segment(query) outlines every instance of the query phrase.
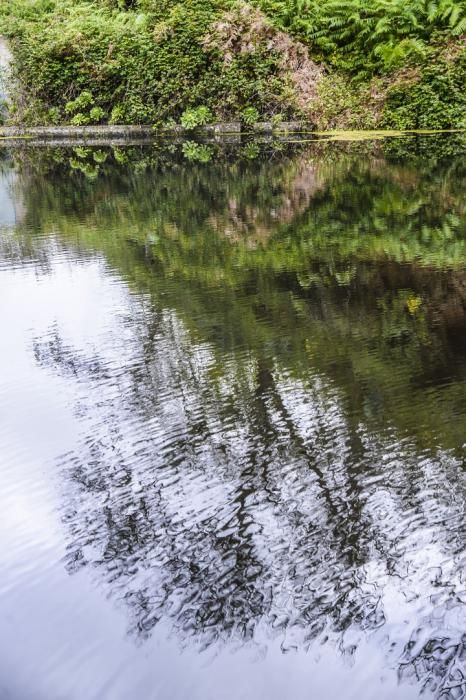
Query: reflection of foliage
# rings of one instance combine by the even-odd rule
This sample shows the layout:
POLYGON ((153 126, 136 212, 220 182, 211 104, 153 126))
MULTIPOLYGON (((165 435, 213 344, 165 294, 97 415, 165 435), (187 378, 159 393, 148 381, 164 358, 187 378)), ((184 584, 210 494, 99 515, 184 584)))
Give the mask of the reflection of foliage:
MULTIPOLYGON (((364 635, 386 632, 385 588, 401 597, 416 589, 408 607, 416 617, 423 610, 422 628, 395 639, 390 653, 400 655, 402 677, 414 675, 446 693, 464 664, 460 654, 461 636, 439 636, 437 620, 452 608, 452 588, 460 585, 461 562, 455 560, 458 542, 454 541, 462 522, 464 494, 451 494, 452 484, 461 483, 461 465, 447 455, 418 455, 413 445, 391 433, 370 432, 358 414, 352 416, 338 388, 308 365, 290 365, 288 342, 275 348, 275 358, 261 356, 262 348, 229 350, 219 363, 210 344, 192 338, 170 310, 159 311, 143 301, 132 301, 112 330, 111 346, 117 341, 119 352, 109 360, 101 347, 98 356, 65 343, 56 328, 33 344, 37 362, 86 388, 79 409, 89 427, 78 452, 64 456, 64 518, 70 534, 66 565, 71 574, 89 564, 111 593, 128 607, 132 634, 144 640, 161 619, 169 621, 184 644, 196 644, 199 649, 234 642, 249 643, 278 636, 283 652, 332 639, 341 653, 352 657, 364 635), (433 523, 438 534, 431 542, 452 565, 428 570, 413 543, 418 527, 410 525, 414 516, 420 525, 433 523), (302 368, 299 380, 288 373, 302 368), (277 365, 288 362, 285 372, 277 365)), ((369 387, 365 400, 378 406, 377 387, 369 387)))
POLYGON ((366 544, 356 545, 355 536, 361 525, 358 491, 343 505, 333 483, 351 478, 360 441, 348 435, 333 391, 319 382, 311 390, 318 413, 313 431, 305 437, 285 391, 286 384, 264 360, 255 365, 239 361, 226 383, 194 359, 195 350, 175 320, 166 316, 155 336, 151 327, 139 327, 136 342, 145 354, 140 370, 133 371, 121 405, 104 395, 103 384, 114 381, 111 367, 95 358, 80 357, 54 333, 47 343, 35 343, 36 360, 70 377, 76 376, 100 393, 99 412, 111 411, 108 435, 97 425, 78 459, 73 458, 68 472, 80 501, 85 494, 86 526, 75 515, 72 501, 66 517, 74 538, 69 548, 68 565, 71 572, 87 564, 91 552, 88 527, 93 531, 92 547, 97 547, 95 565, 102 569, 115 594, 124 598, 133 616, 134 633, 145 637, 161 617, 170 618, 184 640, 197 638, 204 646, 233 639, 251 640, 259 623, 264 620, 283 636, 283 650, 310 641, 324 632, 330 619, 339 637, 356 620, 367 630, 378 628, 384 621, 379 592, 370 588, 362 575, 353 578, 352 567, 363 567, 367 558, 366 544), (319 447, 323 441, 333 450, 341 438, 348 443, 348 459, 323 473, 319 465, 319 447), (200 521, 190 523, 189 503, 163 482, 172 482, 174 477, 182 492, 191 492, 202 504, 200 521), (300 505, 291 507, 283 491, 283 460, 288 456, 294 465, 287 487, 301 490, 300 505), (316 491, 323 497, 318 511, 307 512, 304 500, 316 491), (136 439, 140 444, 136 465, 128 449, 136 439), (298 584, 292 562, 299 563, 300 577, 308 582, 304 587, 298 584), (332 426, 325 425, 323 412, 334 409, 332 426), (155 448, 162 435, 156 425, 162 429, 166 446, 162 454, 155 448), (155 430, 143 437, 145 420, 150 419, 155 430), (284 580, 294 593, 282 600, 284 580), (94 500, 104 498, 105 509, 95 508, 94 500), (354 519, 354 530, 349 534, 345 523, 354 519), (164 402, 156 400, 160 393, 173 397, 164 402), (129 416, 136 432, 127 434, 129 416), (243 433, 242 446, 237 445, 236 432, 243 433), (176 382, 183 376, 183 398, 176 382), (271 528, 268 519, 277 520, 281 527, 271 528), (276 555, 268 557, 272 545, 276 555))
MULTIPOLYGON (((399 675, 402 680, 421 681, 423 690, 431 693, 437 698, 444 700, 453 700, 465 698, 465 678, 464 659, 466 648, 466 640, 461 632, 458 636, 443 636, 439 633, 431 639, 419 641, 419 632, 417 632, 406 646, 405 652, 402 658, 399 675)), ((456 608, 457 615, 462 616, 464 601, 453 596, 450 605, 450 610, 456 608)), ((436 614, 445 616, 447 609, 440 607, 436 614)))
POLYGON ((183 144, 182 148, 184 156, 187 160, 202 163, 208 163, 212 156, 212 149, 210 149, 208 145, 194 142, 188 141, 183 144))
POLYGON ((254 160, 259 157, 260 152, 258 144, 252 142, 248 142, 244 147, 242 152, 245 158, 250 160, 254 160))
POLYGON ((130 612, 132 633, 144 639, 160 619, 169 620, 183 641, 206 646, 254 639, 260 629, 279 637, 284 651, 330 637, 344 654, 353 655, 363 634, 390 634, 385 603, 386 587, 405 601, 411 589, 420 594, 406 602, 412 619, 422 619, 422 629, 396 632, 393 654, 403 677, 416 674, 447 698, 463 667, 461 630, 440 634, 437 621, 459 603, 464 499, 461 465, 465 429, 466 319, 464 159, 414 155, 403 161, 384 158, 381 146, 359 158, 351 149, 319 144, 295 157, 242 159, 215 157, 209 166, 183 161, 182 152, 140 151, 141 175, 131 163, 131 151, 112 153, 78 150, 72 156, 89 163, 103 161, 96 180, 68 170, 68 152, 55 152, 49 173, 36 175, 30 160, 22 177, 27 213, 15 232, 24 256, 47 256, 47 237, 30 237, 31 228, 84 256, 95 250, 136 292, 114 318, 106 341, 112 351, 76 348, 56 327, 33 343, 36 361, 85 387, 79 408, 89 427, 78 452, 65 458, 66 521, 70 536, 66 565, 71 572, 90 564, 117 600, 124 600, 130 612), (435 560, 449 563, 425 575, 430 546, 435 560), (421 533, 427 546, 418 557, 421 533))
MULTIPOLYGON (((224 350, 233 342, 229 327, 234 329, 234 343, 266 354, 278 351, 275 329, 280 328, 291 363, 296 370, 312 361, 319 370, 337 374, 349 394, 359 398, 361 409, 375 421, 389 418, 430 445, 435 442, 439 424, 450 427, 444 434, 445 445, 456 446, 463 427, 458 424, 456 407, 461 399, 462 383, 448 384, 440 407, 425 401, 422 387, 440 376, 449 377, 451 352, 458 359, 449 328, 463 324, 462 304, 466 296, 461 269, 466 259, 465 174, 463 157, 437 158, 416 155, 416 150, 425 151, 424 140, 413 142, 413 154, 403 163, 383 159, 380 146, 361 159, 350 146, 318 145, 293 157, 276 158, 271 150, 253 163, 217 155, 208 168, 193 163, 181 168, 179 155, 162 150, 118 151, 119 170, 109 154, 95 182, 61 176, 67 154, 54 151, 51 176, 34 178, 26 186, 28 217, 24 224, 55 231, 87 248, 104 251, 108 261, 128 277, 137 289, 145 289, 178 311, 196 336, 200 333, 224 350), (368 405, 365 393, 369 385, 385 397, 383 412, 368 405), (409 379, 395 389, 391 377, 403 367, 409 379), (123 162, 137 155, 145 176, 123 162), (398 410, 402 395, 413 411, 404 413, 398 410), (249 302, 238 305, 238 294, 249 302), (229 328, 224 323, 228 308, 229 328), (193 293, 185 294, 188 283, 193 293)), ((76 153, 87 163, 103 160, 103 152, 85 149, 76 153)))

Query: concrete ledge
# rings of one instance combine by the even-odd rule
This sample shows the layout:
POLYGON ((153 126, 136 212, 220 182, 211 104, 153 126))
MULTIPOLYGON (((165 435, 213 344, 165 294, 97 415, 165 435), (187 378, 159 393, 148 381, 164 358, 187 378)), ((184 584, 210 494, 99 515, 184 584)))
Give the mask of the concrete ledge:
POLYGON ((30 138, 51 139, 80 139, 106 137, 110 139, 114 137, 116 138, 153 137, 155 133, 151 126, 122 126, 107 125, 103 126, 66 126, 22 127, 10 126, 0 127, 0 138, 6 139, 13 138, 32 139, 30 138))
POLYGON ((295 121, 291 122, 280 122, 276 123, 270 122, 257 122, 251 126, 249 130, 254 133, 288 133, 292 132, 307 133, 315 131, 315 127, 308 123, 295 121))
POLYGON ((42 126, 32 127, 8 126, 0 127, 0 138, 41 138, 60 139, 113 138, 155 138, 163 134, 201 134, 211 135, 220 134, 239 134, 242 126, 237 122, 207 125, 194 130, 186 130, 181 125, 158 130, 150 125, 98 125, 76 126, 42 126))
POLYGON ((243 133, 272 133, 311 132, 313 127, 297 122, 284 122, 277 124, 270 122, 258 123, 249 128, 243 129, 240 122, 227 122, 225 123, 211 124, 192 130, 188 130, 178 125, 157 130, 149 125, 111 125, 77 126, 46 126, 40 127, 0 126, 0 139, 65 141, 74 140, 129 140, 154 140, 162 136, 182 136, 187 138, 191 136, 206 137, 226 136, 230 135, 239 137, 243 133))
POLYGON ((153 134, 171 134, 190 135, 188 134, 199 135, 226 134, 240 134, 242 130, 240 122, 224 122, 220 123, 217 123, 205 125, 192 130, 189 130, 180 125, 176 125, 171 127, 167 127, 157 130, 153 129, 153 134))

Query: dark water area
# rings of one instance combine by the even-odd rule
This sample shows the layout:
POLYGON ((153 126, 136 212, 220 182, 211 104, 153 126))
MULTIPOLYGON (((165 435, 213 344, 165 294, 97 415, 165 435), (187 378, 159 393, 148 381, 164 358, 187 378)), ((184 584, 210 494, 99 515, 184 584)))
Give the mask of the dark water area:
POLYGON ((312 700, 324 697, 359 699, 466 698, 466 140, 463 134, 354 142, 248 143, 234 145, 162 144, 145 148, 10 149, 0 153, 0 700, 312 700))

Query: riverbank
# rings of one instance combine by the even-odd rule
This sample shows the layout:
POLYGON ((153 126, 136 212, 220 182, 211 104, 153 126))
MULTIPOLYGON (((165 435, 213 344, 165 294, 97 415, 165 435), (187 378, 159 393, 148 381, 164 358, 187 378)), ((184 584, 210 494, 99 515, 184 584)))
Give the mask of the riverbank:
POLYGON ((301 122, 259 122, 246 128, 239 122, 222 122, 220 123, 209 124, 190 129, 177 125, 167 126, 157 129, 149 125, 99 125, 77 126, 6 126, 0 127, 0 138, 29 138, 33 137, 42 138, 96 138, 100 137, 111 139, 115 137, 122 138, 146 137, 153 138, 155 134, 161 134, 186 135, 190 134, 203 135, 233 135, 247 132, 252 133, 309 133, 315 131, 312 124, 301 122))
POLYGON ((157 129, 148 125, 118 125, 70 126, 40 126, 36 127, 0 126, 0 143, 5 142, 8 146, 29 144, 36 146, 72 146, 83 144, 91 146, 148 144, 161 139, 168 139, 172 142, 185 142, 190 139, 238 143, 245 137, 252 135, 257 138, 289 139, 290 135, 304 139, 313 133, 312 125, 298 122, 284 122, 273 124, 269 122, 259 123, 245 130, 240 122, 224 122, 204 126, 191 130, 178 125, 157 129))
POLYGON ((162 139, 169 139, 171 143, 184 142, 189 139, 196 139, 200 141, 213 141, 239 143, 244 139, 254 138, 255 140, 270 139, 287 141, 291 138, 300 140, 345 141, 379 140, 388 138, 455 133, 466 133, 466 129, 444 130, 374 130, 348 131, 340 130, 316 131, 312 124, 301 122, 282 122, 274 124, 270 122, 261 122, 247 128, 239 122, 225 122, 201 126, 191 130, 178 125, 158 129, 147 125, 118 125, 70 126, 39 126, 35 127, 7 126, 0 126, 0 144, 10 145, 16 143, 36 145, 76 145, 82 143, 90 145, 104 145, 150 143, 162 139))
POLYGON ((242 127, 260 131, 262 123, 304 122, 316 130, 341 129, 449 129, 466 127, 466 9, 464 0, 450 0, 448 11, 411 0, 386 6, 381 0, 369 0, 359 7, 357 0, 340 5, 330 1, 300 3, 298 7, 290 0, 280 2, 229 0, 110 0, 14 0, 0 8, 0 32, 7 36, 13 57, 9 87, 9 124, 24 126, 144 125, 161 129, 204 127, 215 123, 240 122, 242 127))

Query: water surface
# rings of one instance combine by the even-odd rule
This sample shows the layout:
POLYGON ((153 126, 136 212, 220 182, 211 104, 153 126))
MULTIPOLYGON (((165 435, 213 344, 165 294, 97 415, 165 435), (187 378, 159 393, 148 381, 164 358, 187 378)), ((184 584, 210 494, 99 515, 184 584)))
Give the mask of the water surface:
POLYGON ((0 537, 0 697, 11 699, 297 700, 323 697, 372 698, 466 697, 466 483, 464 471, 466 424, 466 170, 464 137, 398 139, 363 143, 174 145, 121 149, 32 149, 3 151, 0 162, 0 537))

